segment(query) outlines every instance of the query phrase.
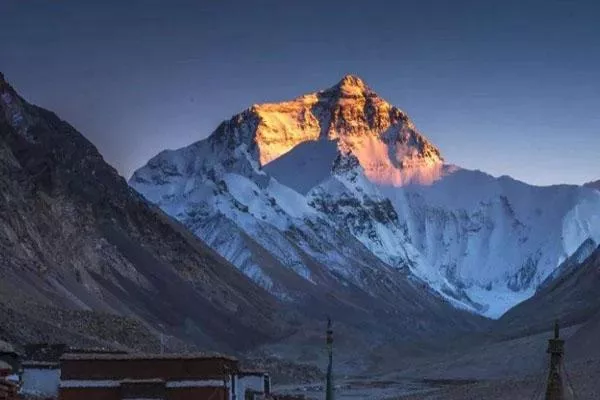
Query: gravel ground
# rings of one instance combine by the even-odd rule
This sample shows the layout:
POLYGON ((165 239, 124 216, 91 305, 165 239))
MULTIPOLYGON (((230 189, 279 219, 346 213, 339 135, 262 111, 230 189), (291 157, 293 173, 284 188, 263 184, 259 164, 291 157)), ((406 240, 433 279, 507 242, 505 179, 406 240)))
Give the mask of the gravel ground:
MULTIPOLYGON (((390 381, 382 380, 375 380, 366 377, 362 378, 349 379, 336 382, 335 389, 335 396, 336 400, 357 400, 361 399, 386 400, 398 399, 404 396, 427 393, 439 390, 449 383, 425 381, 405 380, 390 381)), ((282 385, 273 387, 276 393, 292 395, 304 395, 307 400, 320 400, 324 398, 324 386, 322 381, 318 383, 302 385, 282 385)))

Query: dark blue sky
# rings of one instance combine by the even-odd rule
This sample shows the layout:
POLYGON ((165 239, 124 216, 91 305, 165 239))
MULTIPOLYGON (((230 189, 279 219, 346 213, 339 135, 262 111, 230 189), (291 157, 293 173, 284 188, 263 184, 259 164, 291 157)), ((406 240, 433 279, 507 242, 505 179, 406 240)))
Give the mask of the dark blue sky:
POLYGON ((535 184, 580 183, 600 177, 600 6, 596 1, 547 0, 543 1, 448 0, 382 1, 373 0, 267 1, 172 1, 0 0, 0 70, 28 100, 53 110, 73 124, 99 147, 105 158, 127 177, 159 150, 183 146, 208 135, 218 123, 254 103, 283 100, 335 84, 346 73, 358 74, 385 99, 405 110, 425 135, 438 145, 448 162, 498 175, 506 174, 535 184))

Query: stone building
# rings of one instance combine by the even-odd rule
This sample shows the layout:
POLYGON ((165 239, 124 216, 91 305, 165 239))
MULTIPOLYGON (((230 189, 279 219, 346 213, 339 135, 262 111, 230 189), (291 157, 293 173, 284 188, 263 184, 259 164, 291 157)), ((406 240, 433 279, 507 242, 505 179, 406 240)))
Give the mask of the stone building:
POLYGON ((222 355, 192 354, 81 354, 65 354, 61 359, 61 376, 59 392, 59 400, 123 400, 127 399, 202 400, 229 400, 262 399, 268 392, 268 377, 263 371, 241 372, 237 359, 222 355))
POLYGON ((21 365, 22 367, 20 375, 21 391, 24 395, 45 398, 56 398, 58 395, 61 371, 60 366, 60 358, 67 353, 89 353, 87 352, 114 354, 123 354, 126 352, 103 349, 88 349, 74 348, 62 343, 33 343, 24 346, 24 357, 21 365))
POLYGON ((270 376, 261 370, 247 370, 242 370, 237 373, 237 383, 236 400, 249 400, 262 399, 265 394, 270 394, 270 376))

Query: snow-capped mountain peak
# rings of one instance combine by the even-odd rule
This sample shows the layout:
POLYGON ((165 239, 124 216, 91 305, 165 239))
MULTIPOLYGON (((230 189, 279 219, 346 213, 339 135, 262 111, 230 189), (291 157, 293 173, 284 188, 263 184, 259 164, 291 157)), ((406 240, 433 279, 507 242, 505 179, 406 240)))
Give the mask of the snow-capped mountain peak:
POLYGON ((552 274, 559 264, 589 238, 600 243, 600 192, 576 186, 534 187, 505 177, 496 179, 488 175, 444 164, 440 151, 422 135, 404 112, 382 99, 359 78, 348 74, 337 85, 283 102, 255 105, 221 124, 210 137, 179 150, 161 153, 134 174, 130 185, 180 221, 258 283, 285 300, 298 297, 285 277, 268 266, 277 263, 303 281, 318 287, 331 280, 355 286, 375 297, 407 278, 419 281, 456 305, 494 317, 533 294, 539 284, 552 274))
POLYGON ((363 96, 364 97, 372 91, 360 77, 351 74, 347 74, 334 86, 327 90, 333 92, 337 92, 338 96, 343 97, 363 96))
MULTIPOLYGON (((328 89, 307 94, 290 101, 255 105, 244 112, 233 117, 228 124, 228 135, 238 135, 243 132, 243 136, 225 140, 236 145, 244 143, 260 166, 265 166, 290 152, 300 144, 322 140, 336 141, 338 150, 342 155, 350 153, 357 157, 368 178, 376 183, 397 186, 413 183, 430 184, 441 176, 443 160, 439 150, 417 131, 413 123, 404 112, 382 99, 359 78, 348 74, 339 82, 328 89)), ((212 136, 223 136, 222 129, 218 129, 212 136)))

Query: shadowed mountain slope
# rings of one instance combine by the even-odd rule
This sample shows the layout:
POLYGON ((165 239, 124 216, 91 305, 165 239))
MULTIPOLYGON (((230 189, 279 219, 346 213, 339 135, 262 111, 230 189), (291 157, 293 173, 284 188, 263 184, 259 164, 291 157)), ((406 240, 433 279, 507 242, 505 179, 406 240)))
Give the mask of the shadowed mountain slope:
POLYGON ((548 282, 531 298, 511 309, 498 322, 496 329, 512 333, 525 332, 533 333, 545 331, 557 319, 562 327, 585 323, 600 311, 600 297, 598 297, 598 288, 600 288, 600 248, 596 248, 592 241, 582 246, 580 255, 588 255, 577 261, 577 253, 570 259, 566 260, 559 269, 560 273, 552 280, 548 282))
POLYGON ((172 345, 185 341, 193 346, 227 349, 244 349, 273 339, 282 334, 285 323, 277 317, 278 307, 273 297, 251 282, 222 258, 130 188, 122 177, 102 159, 96 148, 71 126, 50 112, 26 103, 0 75, 0 313, 3 318, 0 334, 16 343, 28 340, 58 340, 119 346, 157 346, 158 330, 173 336, 172 345))

